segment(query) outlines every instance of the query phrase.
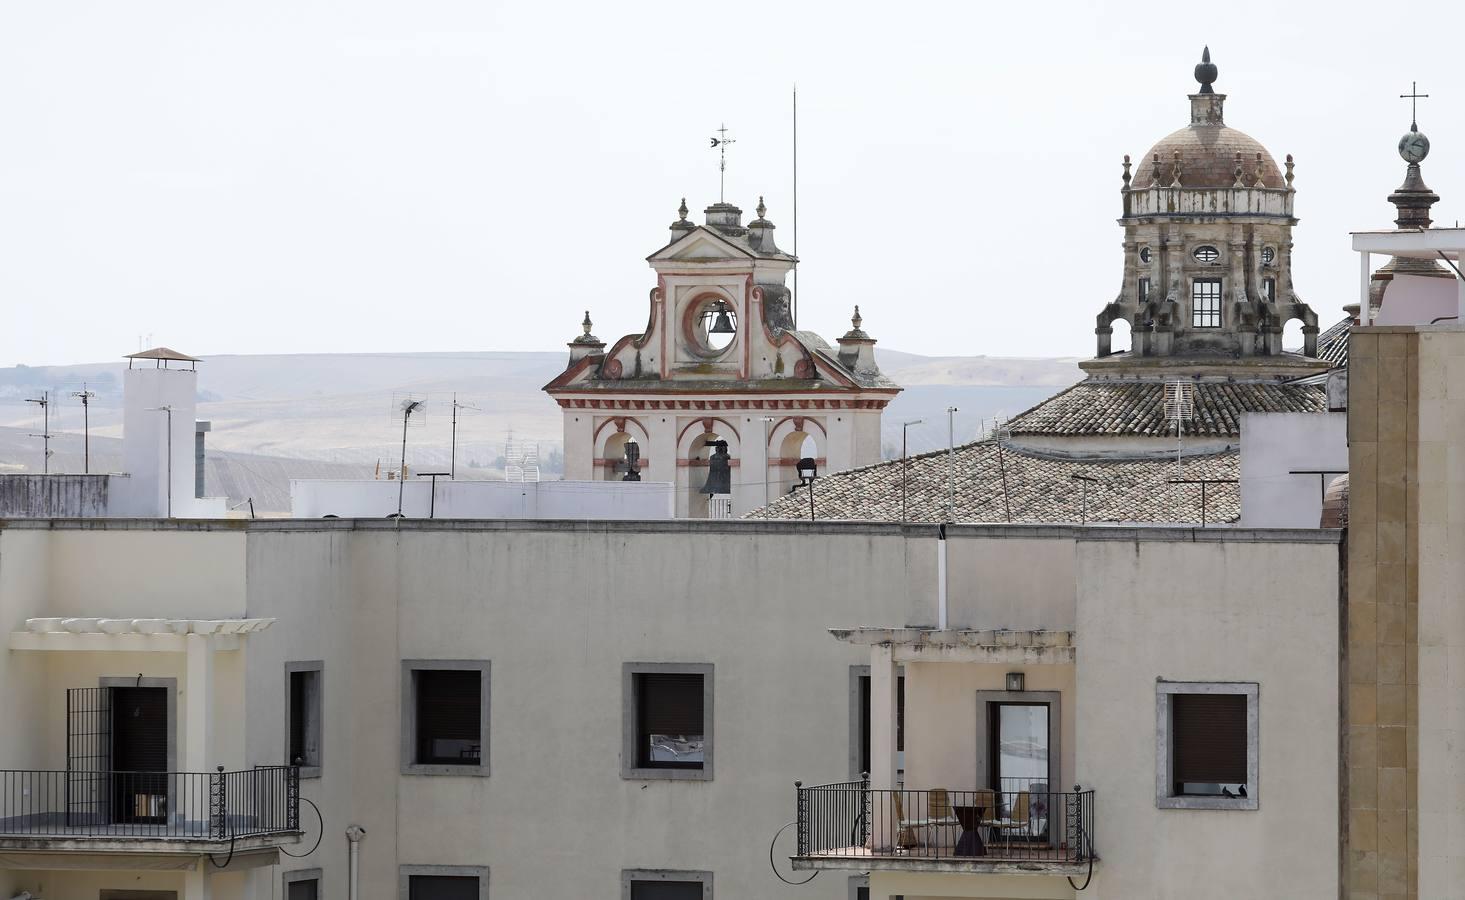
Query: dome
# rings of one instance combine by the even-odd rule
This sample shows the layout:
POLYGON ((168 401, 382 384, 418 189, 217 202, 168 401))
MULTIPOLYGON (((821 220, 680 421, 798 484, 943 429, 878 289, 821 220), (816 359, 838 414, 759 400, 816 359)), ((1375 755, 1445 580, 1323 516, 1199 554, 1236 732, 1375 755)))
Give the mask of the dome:
POLYGON ((1282 190, 1286 185, 1282 172, 1269 152, 1256 140, 1243 132, 1224 125, 1199 124, 1185 127, 1160 140, 1139 161, 1132 187, 1142 189, 1154 186, 1155 156, 1159 156, 1160 186, 1167 187, 1172 183, 1176 151, 1180 152, 1181 186, 1190 189, 1229 188, 1235 185, 1236 156, 1240 152, 1243 182, 1250 188, 1256 181, 1257 157, 1260 153, 1263 187, 1282 190))

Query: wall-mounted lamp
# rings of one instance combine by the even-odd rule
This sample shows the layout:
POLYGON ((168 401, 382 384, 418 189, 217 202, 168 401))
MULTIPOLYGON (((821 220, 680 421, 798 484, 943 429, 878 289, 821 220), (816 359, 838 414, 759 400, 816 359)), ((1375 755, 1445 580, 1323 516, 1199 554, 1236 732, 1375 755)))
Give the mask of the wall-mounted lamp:
POLYGON ((1024 686, 1025 680, 1023 672, 1011 672, 1006 674, 1005 679, 1006 691, 1020 692, 1024 690, 1024 686))

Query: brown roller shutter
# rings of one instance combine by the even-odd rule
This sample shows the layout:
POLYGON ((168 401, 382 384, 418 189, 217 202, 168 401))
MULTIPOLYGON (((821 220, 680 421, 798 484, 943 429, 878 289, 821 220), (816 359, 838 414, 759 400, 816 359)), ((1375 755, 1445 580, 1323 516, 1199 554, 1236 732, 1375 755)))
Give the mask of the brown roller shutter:
POLYGON ((1172 698, 1173 777, 1177 785, 1187 783, 1244 784, 1247 780, 1247 696, 1242 694, 1174 694, 1172 698))
POLYGON ((703 676, 699 674, 679 674, 645 673, 638 675, 640 692, 638 707, 641 723, 640 733, 680 736, 702 735, 704 731, 703 676))
POLYGON ((464 748, 469 745, 477 747, 481 736, 481 704, 482 674, 475 670, 419 670, 416 674, 416 722, 418 745, 417 762, 479 765, 479 758, 464 748), (443 746, 457 748, 445 753, 443 746))

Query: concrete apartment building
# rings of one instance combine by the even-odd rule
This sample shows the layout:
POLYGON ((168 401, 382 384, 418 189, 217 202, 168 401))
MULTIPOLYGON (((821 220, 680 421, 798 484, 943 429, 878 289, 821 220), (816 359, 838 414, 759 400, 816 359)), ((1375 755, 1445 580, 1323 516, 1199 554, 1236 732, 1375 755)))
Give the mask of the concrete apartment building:
MULTIPOLYGON (((1228 885, 1296 884, 1295 896, 1315 896, 1336 867, 1337 532, 981 526, 948 527, 946 591, 938 579, 940 531, 930 526, 764 522, 584 523, 342 520, 225 522, 59 521, 7 522, 0 529, 0 611, 7 634, 0 719, 31 726, 6 730, 0 767, 14 773, 88 771, 67 718, 68 690, 106 688, 124 719, 129 688, 159 686, 169 707, 159 726, 171 771, 243 773, 248 784, 193 819, 191 788, 154 785, 74 816, 7 791, 0 814, 0 893, 48 898, 350 897, 352 826, 357 826, 358 898, 375 898, 484 896, 642 897, 645 883, 719 896, 844 899, 864 870, 880 890, 889 871, 845 868, 799 888, 781 884, 768 867, 769 841, 797 813, 795 785, 852 780, 872 753, 875 782, 894 779, 892 665, 906 665, 905 785, 973 786, 974 691, 1001 691, 1008 671, 1026 674, 1026 691, 1055 694, 1055 763, 1048 783, 1092 790, 1097 890, 1130 897, 1143 884, 1182 884, 1223 845, 1244 858, 1306 858, 1306 866, 1235 867, 1228 885), (1155 679, 1261 684, 1264 784, 1260 815, 1193 814, 1183 829, 1152 805, 1155 679), (643 758, 653 702, 702 719, 679 727, 681 760, 643 758), (831 622, 905 625, 879 650, 828 636, 831 622), (314 803, 295 808, 290 777, 273 796, 270 773, 299 758, 299 796, 314 803), (943 592, 949 627, 937 631, 943 592), (860 678, 874 687, 867 713, 860 678)), ((1059 896, 1076 865, 1058 861, 1048 875, 1001 876, 984 896, 1059 896)), ((106 756, 133 753, 119 727, 106 756)), ((785 834, 778 855, 794 855, 793 834, 785 834)))

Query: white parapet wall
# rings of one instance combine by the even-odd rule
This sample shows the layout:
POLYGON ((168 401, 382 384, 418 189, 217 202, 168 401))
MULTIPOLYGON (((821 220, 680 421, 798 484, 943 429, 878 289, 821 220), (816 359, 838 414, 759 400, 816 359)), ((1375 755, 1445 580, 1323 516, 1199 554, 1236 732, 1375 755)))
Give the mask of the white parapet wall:
POLYGON ((1348 469, 1347 423, 1346 412, 1328 413, 1243 413, 1241 420, 1241 460, 1240 471, 1242 512, 1239 526, 1251 528, 1315 528, 1319 526, 1323 491, 1327 483, 1348 469))
POLYGON ((291 514, 295 519, 334 516, 344 518, 379 518, 397 514, 400 494, 402 516, 410 518, 481 519, 588 519, 651 520, 675 517, 675 486, 662 482, 579 481, 517 482, 437 479, 435 491, 431 478, 406 480, 291 480, 291 514))

